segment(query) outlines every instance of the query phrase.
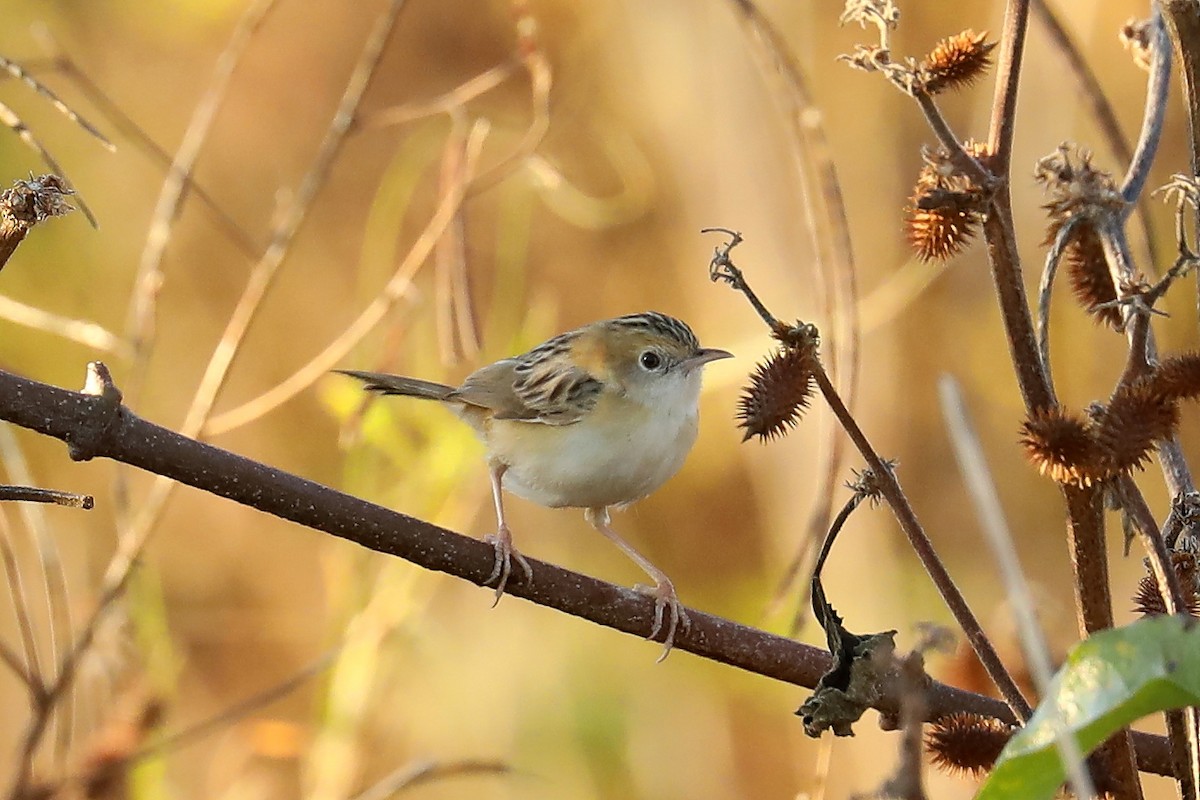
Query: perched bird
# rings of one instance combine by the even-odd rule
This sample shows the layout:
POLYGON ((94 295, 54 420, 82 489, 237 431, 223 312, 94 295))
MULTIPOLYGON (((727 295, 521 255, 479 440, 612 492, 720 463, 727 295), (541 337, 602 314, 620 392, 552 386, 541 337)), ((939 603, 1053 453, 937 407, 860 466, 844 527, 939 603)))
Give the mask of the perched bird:
POLYGON ((654 580, 655 616, 649 639, 655 639, 667 625, 661 661, 671 649, 678 626, 690 625, 670 579, 618 535, 610 525, 609 507, 624 507, 650 494, 678 471, 696 438, 702 365, 732 355, 722 350, 701 347, 692 330, 682 321, 657 312, 646 312, 595 322, 554 337, 522 355, 501 360, 472 372, 458 388, 402 376, 346 370, 341 373, 362 380, 368 391, 430 399, 444 403, 471 425, 485 444, 498 524, 497 532, 484 538, 495 547, 495 567, 486 584, 495 582, 497 602, 508 581, 514 559, 531 580, 530 564, 514 549, 503 506, 503 488, 543 506, 583 508, 588 522, 613 542, 654 580))

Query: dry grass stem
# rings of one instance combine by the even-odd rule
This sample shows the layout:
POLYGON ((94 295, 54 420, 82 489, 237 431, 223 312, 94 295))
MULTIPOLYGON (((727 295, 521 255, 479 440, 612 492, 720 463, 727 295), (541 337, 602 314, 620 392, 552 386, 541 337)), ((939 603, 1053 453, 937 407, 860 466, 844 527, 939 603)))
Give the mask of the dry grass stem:
POLYGON ((482 120, 478 120, 468 138, 466 164, 463 175, 465 182, 443 196, 425 228, 401 261, 392 277, 379 294, 343 332, 320 353, 281 383, 250 401, 212 418, 204 428, 205 436, 216 436, 254 421, 306 389, 331 370, 385 318, 387 314, 408 291, 415 277, 431 254, 438 240, 452 222, 459 207, 467 195, 470 184, 469 176, 474 173, 489 126, 482 120))
MULTIPOLYGON (((979 440, 956 382, 950 376, 943 376, 939 383, 941 407, 949 430, 957 461, 973 503, 978 520, 998 566, 1008 604, 1013 608, 1024 654, 1039 695, 1046 696, 1054 673, 1051 657, 1037 617, 1034 601, 1020 563, 998 494, 979 440)), ((1056 742, 1071 788, 1079 798, 1093 797, 1095 790, 1077 741, 1062 725, 1056 722, 1056 742)))
POLYGON ((275 0, 255 0, 243 13, 229 41, 217 60, 207 88, 193 109, 192 115, 161 187, 149 225, 136 276, 128 313, 127 334, 138 357, 136 374, 140 376, 145 373, 149 353, 155 337, 157 299, 163 283, 162 261, 175 224, 179 217, 199 154, 210 133, 216 114, 227 94, 233 73, 246 50, 275 4, 275 0))

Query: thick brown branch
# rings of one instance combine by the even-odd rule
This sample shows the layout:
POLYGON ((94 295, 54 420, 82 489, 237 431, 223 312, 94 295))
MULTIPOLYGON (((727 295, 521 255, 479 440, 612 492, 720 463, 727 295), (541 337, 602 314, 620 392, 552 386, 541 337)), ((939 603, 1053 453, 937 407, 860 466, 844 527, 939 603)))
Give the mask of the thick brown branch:
MULTIPOLYGON (((120 461, 381 552, 482 585, 494 566, 493 546, 374 504, 157 426, 112 403, 112 396, 72 392, 0 371, 0 419, 67 442, 77 459, 102 457, 120 461)), ((812 688, 832 663, 826 651, 691 609, 691 629, 677 637, 674 648, 798 686, 812 688)), ((640 593, 530 558, 535 578, 532 585, 518 572, 505 592, 623 632, 644 636, 650 628, 654 601, 640 593)), ((932 681, 927 695, 930 720, 954 711, 969 711, 1011 722, 1016 722, 1006 703, 932 681)), ((1136 737, 1140 769, 1168 775, 1172 765, 1165 738, 1139 733, 1136 737)), ((894 677, 877 709, 893 719, 900 711, 899 682, 894 677)))

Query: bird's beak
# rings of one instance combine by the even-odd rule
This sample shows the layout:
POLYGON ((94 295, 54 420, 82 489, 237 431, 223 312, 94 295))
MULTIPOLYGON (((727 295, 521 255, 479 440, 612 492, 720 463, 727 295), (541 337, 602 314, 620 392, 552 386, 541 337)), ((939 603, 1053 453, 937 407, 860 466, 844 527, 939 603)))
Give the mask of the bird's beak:
POLYGON ((712 348, 701 348, 695 355, 688 358, 682 362, 686 369, 690 371, 712 361, 734 357, 731 353, 720 349, 712 348))

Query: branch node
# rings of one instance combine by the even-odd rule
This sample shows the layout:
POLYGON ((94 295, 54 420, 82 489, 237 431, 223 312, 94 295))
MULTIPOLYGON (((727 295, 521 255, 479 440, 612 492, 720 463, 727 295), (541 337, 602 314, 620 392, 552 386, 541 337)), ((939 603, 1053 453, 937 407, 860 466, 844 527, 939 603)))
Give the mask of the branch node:
POLYGON ((66 440, 70 459, 77 461, 90 460, 103 452, 102 447, 110 431, 118 421, 122 410, 122 394, 113 381, 110 371, 102 361, 88 362, 85 382, 82 393, 96 398, 96 402, 91 405, 90 412, 84 417, 78 430, 71 431, 66 440))

